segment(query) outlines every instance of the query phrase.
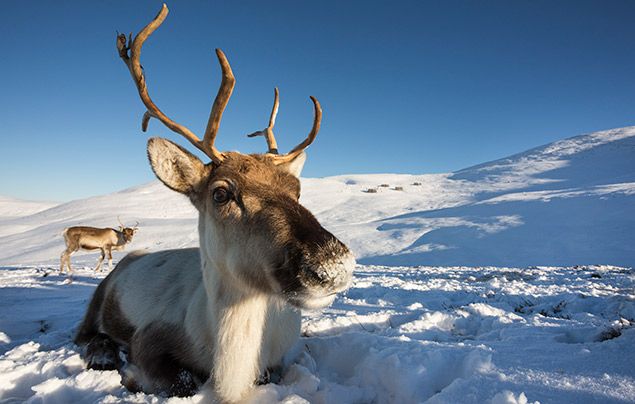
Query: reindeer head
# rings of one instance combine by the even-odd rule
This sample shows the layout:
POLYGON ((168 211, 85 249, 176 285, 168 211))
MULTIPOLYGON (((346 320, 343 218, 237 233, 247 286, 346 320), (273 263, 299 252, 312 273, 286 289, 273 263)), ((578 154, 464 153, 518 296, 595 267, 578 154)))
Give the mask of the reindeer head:
POLYGON ((137 221, 134 226, 130 227, 125 227, 127 226, 123 224, 118 216, 117 218, 119 223, 119 227, 118 231, 126 244, 131 242, 133 237, 136 233, 138 230, 138 226, 139 222, 137 221))
POLYGON ((148 143, 148 156, 154 173, 167 187, 188 196, 199 212, 199 228, 201 255, 204 273, 209 270, 222 274, 223 281, 233 283, 242 288, 282 297, 295 306, 304 308, 321 307, 332 303, 336 293, 347 288, 350 283, 355 260, 346 246, 321 226, 312 214, 299 203, 300 191, 299 176, 306 158, 304 149, 313 142, 319 130, 322 112, 319 102, 312 96, 315 114, 312 130, 304 141, 283 156, 278 153, 273 130, 279 103, 277 88, 269 126, 264 130, 251 135, 265 134, 269 148, 268 153, 247 155, 236 152, 220 152, 213 146, 223 112, 232 93, 235 81, 230 65, 222 51, 215 50, 223 73, 221 85, 213 105, 206 131, 202 140, 185 127, 171 120, 155 105, 148 95, 145 79, 139 60, 142 45, 147 38, 164 20, 168 11, 165 4, 157 17, 133 39, 119 34, 117 43, 120 55, 128 67, 147 110, 142 121, 142 130, 146 130, 150 118, 156 118, 172 130, 183 136, 213 161, 206 164, 179 145, 162 138, 151 138, 148 143))

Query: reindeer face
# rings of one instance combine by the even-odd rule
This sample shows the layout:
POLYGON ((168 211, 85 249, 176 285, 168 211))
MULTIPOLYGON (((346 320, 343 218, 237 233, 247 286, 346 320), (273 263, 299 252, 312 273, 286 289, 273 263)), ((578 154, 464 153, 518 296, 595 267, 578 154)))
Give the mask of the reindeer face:
POLYGON ((133 237, 137 230, 137 228, 121 227, 120 225, 120 230, 126 243, 127 243, 131 242, 133 237))
POLYGON ((321 307, 332 303, 336 293, 347 288, 350 283, 355 260, 346 246, 321 226, 312 214, 298 202, 300 195, 300 182, 294 174, 299 174, 305 157, 304 153, 288 164, 275 165, 267 155, 244 155, 237 153, 227 153, 224 162, 216 167, 203 165, 198 159, 174 144, 162 139, 151 139, 148 150, 153 168, 158 177, 171 188, 187 194, 200 212, 199 226, 202 257, 231 279, 244 287, 270 294, 280 295, 296 307, 307 308, 321 307), (196 173, 189 187, 184 177, 184 173, 196 173), (173 166, 176 161, 179 168, 173 166))

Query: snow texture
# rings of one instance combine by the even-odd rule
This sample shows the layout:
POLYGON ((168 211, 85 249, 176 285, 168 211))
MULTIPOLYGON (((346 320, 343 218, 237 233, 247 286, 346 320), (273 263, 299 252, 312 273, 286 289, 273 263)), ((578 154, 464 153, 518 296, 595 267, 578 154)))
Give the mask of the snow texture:
MULTIPOLYGON (((281 382, 258 386, 247 401, 257 403, 516 403, 587 402, 608 403, 635 402, 635 274, 632 269, 635 253, 635 128, 631 127, 578 136, 500 160, 448 174, 422 175, 355 175, 303 180, 303 204, 314 212, 323 225, 352 247, 359 261, 353 286, 325 310, 304 313, 302 339, 288 356, 281 382)), ((74 225, 117 226, 117 214, 128 224, 140 220, 140 230, 129 249, 159 249, 197 246, 196 213, 187 200, 155 182, 113 194, 56 205, 0 198, 0 402, 5 403, 113 403, 202 402, 202 395, 181 399, 129 393, 120 385, 118 372, 85 370, 72 339, 92 293, 105 273, 93 273, 96 254, 78 254, 71 258, 77 273, 72 284, 57 274, 59 255, 63 249, 62 229, 74 225)))

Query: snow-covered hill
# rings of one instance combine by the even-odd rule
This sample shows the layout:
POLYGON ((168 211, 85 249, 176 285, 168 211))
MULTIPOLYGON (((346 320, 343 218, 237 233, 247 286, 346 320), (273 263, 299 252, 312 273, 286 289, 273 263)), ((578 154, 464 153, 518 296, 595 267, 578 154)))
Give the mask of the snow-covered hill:
POLYGON ((369 255, 360 262, 407 265, 413 263, 437 265, 573 265, 583 263, 608 263, 631 266, 635 263, 635 126, 593 133, 564 140, 503 159, 462 170, 447 177, 449 184, 442 188, 445 193, 462 193, 466 198, 456 205, 422 209, 381 219, 378 230, 403 239, 398 249, 383 256, 369 255))
POLYGON ((4 196, 0 196, 0 218, 7 219, 21 217, 39 212, 55 206, 57 204, 53 202, 29 201, 4 196))
MULTIPOLYGON (((631 268, 635 263, 635 126, 579 136, 450 174, 418 175, 353 175, 303 180, 302 202, 315 213, 321 223, 349 245, 359 259, 353 287, 323 312, 304 313, 302 341, 291 355, 282 382, 258 387, 250 400, 261 403, 418 403, 635 402, 635 274, 631 268)), ((94 288, 105 274, 92 273, 95 254, 74 255, 77 278, 70 285, 55 272, 62 247, 61 230, 72 225, 117 226, 117 215, 126 223, 140 222, 140 230, 129 249, 179 248, 197 245, 196 212, 185 198, 155 182, 116 193, 62 204, 28 204, 0 197, 0 403, 200 402, 201 397, 168 400, 154 395, 130 394, 120 386, 117 372, 86 371, 71 340, 94 288)))
MULTIPOLYGON (((599 264, 630 266, 635 264, 635 126, 574 137, 516 155, 449 174, 421 175, 353 175, 303 180, 302 201, 326 227, 352 247, 360 263, 388 265, 484 265, 507 266, 599 264), (377 193, 363 192, 373 188, 377 193)), ((80 224, 99 226, 116 226, 118 214, 126 222, 141 221, 141 228, 131 248, 177 248, 197 245, 196 212, 185 198, 155 182, 113 194, 69 202, 22 217, 0 218, 0 264, 48 264, 56 262, 64 246, 60 233, 65 227, 80 224)), ((21 203, 0 199, 0 211, 18 211, 21 203)))

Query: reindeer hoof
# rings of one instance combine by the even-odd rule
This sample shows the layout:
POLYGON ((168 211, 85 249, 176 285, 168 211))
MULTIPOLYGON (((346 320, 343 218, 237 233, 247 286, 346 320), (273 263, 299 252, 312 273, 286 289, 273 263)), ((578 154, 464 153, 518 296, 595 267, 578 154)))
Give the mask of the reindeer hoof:
POLYGON ((85 356, 86 365, 88 369, 101 370, 115 370, 119 368, 121 364, 119 357, 119 349, 117 344, 109 337, 105 334, 98 334, 91 340, 87 346, 85 356))

